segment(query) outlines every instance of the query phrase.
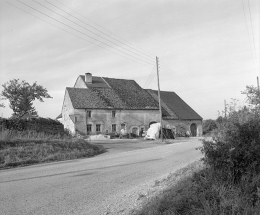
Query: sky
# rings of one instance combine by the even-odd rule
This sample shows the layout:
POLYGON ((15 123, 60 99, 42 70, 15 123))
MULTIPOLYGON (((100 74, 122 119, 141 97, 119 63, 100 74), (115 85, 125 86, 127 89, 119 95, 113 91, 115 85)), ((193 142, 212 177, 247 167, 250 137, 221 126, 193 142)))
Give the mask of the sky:
MULTIPOLYGON (((260 1, 255 0, 109 0, 0 0, 0 92, 3 84, 13 79, 24 80, 31 84, 35 82, 47 89, 52 98, 33 102, 40 117, 56 118, 60 114, 66 87, 73 87, 78 76, 89 72, 96 76, 134 80, 142 87, 146 89, 157 89, 156 62, 156 55, 159 59, 159 70, 160 90, 165 91, 174 91, 204 119, 217 119, 219 112, 224 111, 224 101, 230 103, 233 98, 239 100, 238 105, 246 105, 246 96, 240 93, 249 85, 257 86, 257 76, 260 76, 260 1)), ((0 108, 0 114, 4 117, 10 117, 12 112, 6 99, 4 108, 0 108)))

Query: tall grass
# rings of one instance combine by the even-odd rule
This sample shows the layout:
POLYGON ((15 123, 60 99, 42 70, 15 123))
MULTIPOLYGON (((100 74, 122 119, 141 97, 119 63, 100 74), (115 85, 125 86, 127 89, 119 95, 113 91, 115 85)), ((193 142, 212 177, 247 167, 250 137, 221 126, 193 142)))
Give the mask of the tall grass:
POLYGON ((260 213, 260 189, 254 198, 250 191, 258 180, 259 182, 259 176, 257 176, 252 180, 255 182, 241 182, 241 184, 234 184, 227 181, 220 180, 219 177, 223 173, 219 172, 217 173, 207 168, 197 171, 194 168, 197 164, 193 167, 191 166, 182 173, 183 175, 182 179, 175 183, 176 174, 174 174, 168 179, 170 184, 173 180, 172 186, 169 187, 160 194, 147 200, 142 209, 133 213, 136 215, 259 215, 260 213), (257 200, 252 204, 253 199, 257 200), (189 174, 192 169, 193 174, 189 174))
POLYGON ((227 116, 218 124, 217 135, 212 141, 203 140, 203 145, 200 149, 204 155, 203 161, 204 165, 204 169, 197 172, 195 170, 193 175, 184 179, 177 184, 173 185, 161 195, 149 200, 142 210, 136 213, 137 215, 146 214, 154 215, 161 214, 202 215, 260 215, 260 113, 259 109, 252 109, 244 108, 239 110, 231 109, 227 116))
POLYGON ((47 135, 43 133, 39 133, 32 131, 11 131, 5 130, 0 133, 0 168, 7 168, 25 165, 48 162, 57 161, 68 160, 72 159, 90 157, 104 152, 103 148, 98 146, 94 146, 81 139, 69 137, 62 137, 58 135, 47 135))

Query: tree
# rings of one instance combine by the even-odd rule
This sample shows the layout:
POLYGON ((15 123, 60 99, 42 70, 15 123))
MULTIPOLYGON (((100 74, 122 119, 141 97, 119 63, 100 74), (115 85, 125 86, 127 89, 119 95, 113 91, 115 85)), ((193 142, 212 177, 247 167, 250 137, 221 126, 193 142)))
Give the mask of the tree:
POLYGON ((33 106, 33 101, 37 99, 38 100, 42 102, 43 102, 43 98, 52 98, 48 93, 48 91, 40 85, 37 85, 37 82, 35 82, 31 85, 25 81, 19 81, 19 79, 14 79, 2 85, 4 89, 1 93, 2 97, 9 100, 9 106, 13 111, 13 116, 17 117, 22 116, 27 113, 31 114, 32 115, 37 115, 37 113, 34 107, 33 106))
POLYGON ((251 86, 246 86, 246 90, 241 92, 242 94, 246 94, 247 98, 247 102, 251 105, 255 106, 259 106, 260 104, 260 95, 258 91, 257 87, 251 86))
MULTIPOLYGON (((4 107, 3 108, 5 107, 3 103, 0 103, 0 107, 4 107)), ((0 100, 3 100, 5 98, 0 98, 0 100)))
POLYGON ((208 120, 203 120, 203 134, 206 134, 211 132, 212 131, 217 128, 217 125, 215 121, 211 119, 206 119, 208 120))

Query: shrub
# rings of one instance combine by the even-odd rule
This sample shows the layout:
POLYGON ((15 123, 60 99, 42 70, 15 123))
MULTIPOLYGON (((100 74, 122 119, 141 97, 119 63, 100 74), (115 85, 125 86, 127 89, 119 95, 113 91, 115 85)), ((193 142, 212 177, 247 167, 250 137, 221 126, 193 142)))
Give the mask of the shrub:
POLYGON ((203 126, 202 124, 203 131, 203 135, 210 133, 212 131, 217 128, 217 124, 216 124, 215 120, 209 119, 207 120, 203 120, 203 126))
POLYGON ((249 176, 251 178, 252 176, 260 173, 260 116, 256 113, 252 113, 247 115, 246 119, 241 117, 241 113, 237 112, 232 112, 229 117, 226 121, 222 126, 221 135, 217 138, 212 141, 203 140, 203 145, 200 149, 204 154, 203 162, 212 168, 217 171, 222 171, 225 178, 237 182, 241 179, 243 175, 249 176))
POLYGON ((43 133, 55 135, 59 134, 62 135, 69 135, 68 131, 64 130, 64 128, 62 124, 58 121, 48 118, 35 118, 29 119, 12 118, 8 119, 0 119, 0 126, 2 126, 6 129, 10 130, 23 131, 28 131, 26 130, 34 131, 38 133, 43 133))

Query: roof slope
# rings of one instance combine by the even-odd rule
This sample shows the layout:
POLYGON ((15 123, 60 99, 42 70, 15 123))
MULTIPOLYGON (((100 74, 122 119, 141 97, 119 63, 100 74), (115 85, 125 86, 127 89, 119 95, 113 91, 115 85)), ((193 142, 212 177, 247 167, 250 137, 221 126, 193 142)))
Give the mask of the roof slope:
MULTIPOLYGON (((109 88, 109 87, 105 81, 100 77, 96 76, 92 76, 92 84, 90 84, 86 83, 86 86, 89 88, 94 88, 92 87, 99 88, 109 88)), ((83 80, 85 82, 85 77, 84 75, 80 75, 80 76, 83 80)))
MULTIPOLYGON (((202 117, 198 114, 185 102, 174 92, 160 91, 161 100, 180 118, 178 119, 195 120, 202 120, 202 117)), ((154 90, 152 91, 157 94, 159 92, 154 90)), ((148 91, 149 93, 149 90, 148 91)))
POLYGON ((73 107, 78 109, 82 108, 117 109, 140 109, 138 110, 147 109, 158 110, 158 106, 157 102, 153 99, 151 95, 149 94, 143 89, 133 80, 116 79, 108 78, 92 77, 93 83, 87 85, 88 89, 86 88, 66 88, 72 103, 73 107))
POLYGON ((99 108, 106 107, 106 103, 101 99, 99 97, 97 92, 93 92, 91 89, 81 88, 66 88, 67 91, 71 100, 73 107, 77 109, 84 108, 99 108))
POLYGON ((104 78, 104 79, 114 91, 118 96, 125 104, 127 109, 158 109, 158 105, 156 101, 152 98, 152 96, 143 89, 133 80, 118 79, 108 78, 104 78))

